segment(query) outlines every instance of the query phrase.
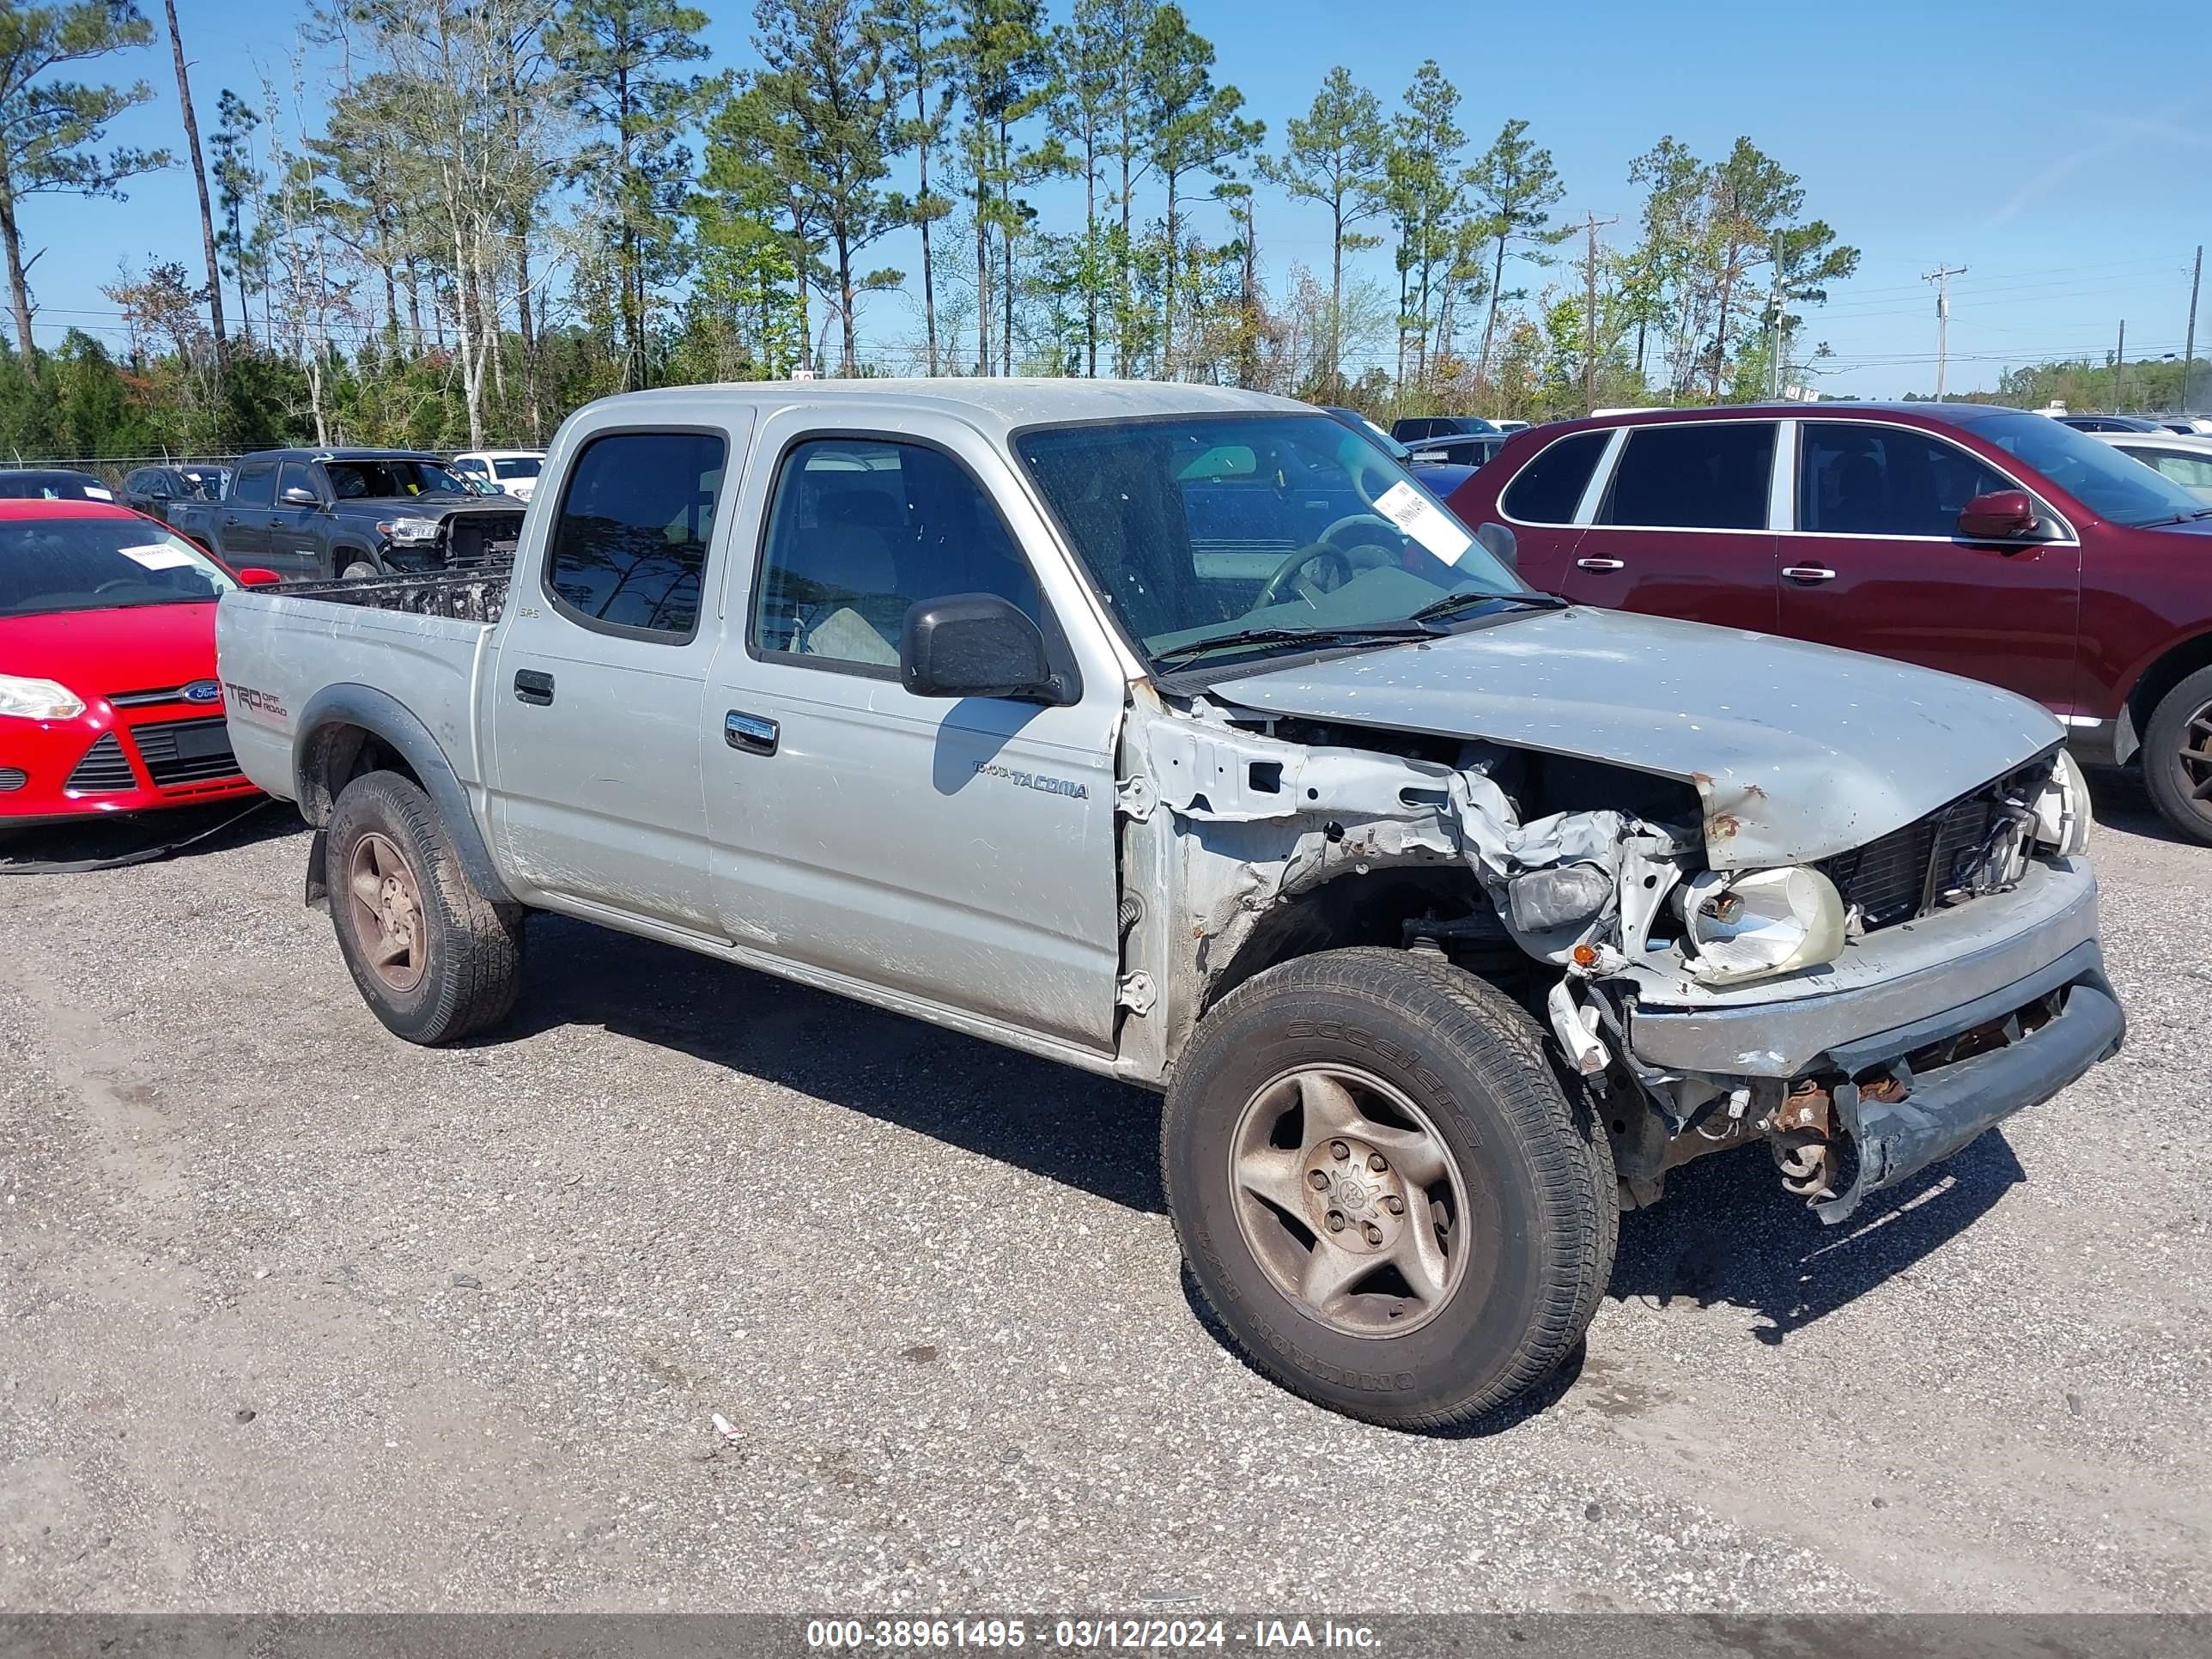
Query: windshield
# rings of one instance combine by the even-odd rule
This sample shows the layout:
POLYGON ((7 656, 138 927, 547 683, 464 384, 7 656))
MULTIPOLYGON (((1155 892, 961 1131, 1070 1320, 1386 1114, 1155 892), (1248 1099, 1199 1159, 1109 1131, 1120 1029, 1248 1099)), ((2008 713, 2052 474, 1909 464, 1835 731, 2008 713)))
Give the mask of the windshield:
POLYGON ((541 457, 503 457, 495 459, 493 464, 495 476, 500 478, 534 478, 538 476, 542 464, 541 457))
POLYGON ((238 585, 228 573, 189 544, 145 519, 52 519, 0 522, 0 617, 62 611, 91 611, 209 601, 238 585))
POLYGON ((2100 516, 2119 525, 2135 526, 2172 522, 2203 512, 2203 505, 2185 489, 2107 444, 2045 416, 2023 412, 1996 416, 1975 422, 1969 429, 2019 459, 2100 516))
POLYGON ((324 464, 336 499, 396 499, 436 494, 469 494, 463 483, 445 467, 434 462, 408 459, 331 459, 324 464))
POLYGON ((1220 638, 1224 653, 1292 649, 1314 634, 1401 623, 1418 633, 1414 619, 1451 596, 1502 598, 1526 592, 1443 507, 1365 434, 1324 414, 1201 416, 1037 428, 1018 437, 1016 447, 1097 589, 1145 651, 1154 657, 1220 638), (1231 646, 1227 636, 1260 631, 1272 637, 1231 646))

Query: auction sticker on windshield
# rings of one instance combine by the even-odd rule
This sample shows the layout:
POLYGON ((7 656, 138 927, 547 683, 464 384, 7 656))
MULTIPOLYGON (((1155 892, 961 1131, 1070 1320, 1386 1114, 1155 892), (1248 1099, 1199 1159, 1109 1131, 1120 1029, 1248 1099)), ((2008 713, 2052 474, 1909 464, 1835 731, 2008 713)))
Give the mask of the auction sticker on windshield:
POLYGON ((1474 544, 1471 537, 1443 511, 1409 483, 1401 480, 1378 496, 1374 502, 1376 509, 1421 544, 1425 549, 1447 562, 1456 563, 1474 544))
POLYGON ((121 555, 151 570, 197 567, 198 562, 191 555, 177 549, 158 544, 117 549, 121 555))

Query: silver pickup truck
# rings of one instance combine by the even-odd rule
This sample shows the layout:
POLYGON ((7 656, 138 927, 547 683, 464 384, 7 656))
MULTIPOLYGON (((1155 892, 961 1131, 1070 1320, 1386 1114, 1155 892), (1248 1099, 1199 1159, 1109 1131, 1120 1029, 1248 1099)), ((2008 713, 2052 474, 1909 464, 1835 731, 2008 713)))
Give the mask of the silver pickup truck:
POLYGON ((1912 667, 1785 641, 1571 605, 1521 584, 1504 529, 1470 533, 1364 433, 1281 398, 1189 386, 945 381, 687 388, 614 398, 579 410, 557 434, 511 571, 225 594, 216 625, 232 741, 248 775, 316 826, 307 883, 368 1006, 400 1037, 439 1044, 494 1025, 513 1006, 532 912, 585 917, 1164 1091, 1164 1190, 1190 1273, 1254 1363, 1315 1401, 1377 1422, 1431 1428, 1466 1421, 1530 1388, 1577 1344, 1608 1279, 1620 1208, 1656 1201, 1669 1169, 1703 1154, 1764 1144, 1784 1187, 1832 1220, 2080 1077, 2119 1045, 2124 1024, 2101 966, 2086 792, 2050 715, 2016 696, 1912 667))

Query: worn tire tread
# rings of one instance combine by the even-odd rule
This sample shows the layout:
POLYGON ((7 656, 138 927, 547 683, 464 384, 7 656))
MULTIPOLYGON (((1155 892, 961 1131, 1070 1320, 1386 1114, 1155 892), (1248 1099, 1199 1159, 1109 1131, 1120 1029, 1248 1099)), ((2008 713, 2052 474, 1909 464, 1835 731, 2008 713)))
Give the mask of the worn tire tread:
MULTIPOLYGON (((435 907, 430 946, 434 960, 443 952, 447 969, 437 979, 438 999, 408 1030, 389 1026, 409 1041, 432 1046, 459 1041, 495 1024, 511 1012, 521 990, 522 916, 514 907, 495 904, 471 880, 434 805, 422 788, 396 772, 366 773, 346 786, 332 811, 331 845, 336 848, 341 823, 350 815, 368 817, 368 824, 401 841, 422 875, 426 904, 435 907)), ((341 927, 338 937, 350 973, 374 1011, 385 1012, 364 969, 356 963, 341 927)), ((343 896, 332 882, 333 927, 343 896)))
MULTIPOLYGON (((1465 1021, 1453 1036, 1486 1083, 1536 1170, 1543 1237, 1530 1242, 1543 1257, 1541 1303, 1511 1358, 1487 1386, 1444 1409, 1424 1412, 1374 1411, 1329 1401, 1331 1407, 1363 1420, 1423 1432, 1462 1429, 1540 1383, 1580 1342, 1609 1283, 1618 1238, 1617 1187, 1609 1139, 1574 1082, 1555 1064, 1541 1028, 1522 1006, 1472 973, 1415 952, 1360 946, 1301 957, 1265 970, 1229 994, 1206 1018, 1192 1046, 1252 1004, 1317 992, 1378 1000, 1415 1019, 1437 1011, 1422 1008, 1413 988, 1443 999, 1465 1021)), ((1176 1209, 1177 1170, 1168 1151, 1178 1103, 1171 1079, 1169 1109, 1163 1115, 1162 1167, 1170 1212, 1176 1209)), ((1240 1354, 1255 1368, 1296 1388, 1296 1379, 1239 1335, 1226 1318, 1222 1322, 1240 1354)))

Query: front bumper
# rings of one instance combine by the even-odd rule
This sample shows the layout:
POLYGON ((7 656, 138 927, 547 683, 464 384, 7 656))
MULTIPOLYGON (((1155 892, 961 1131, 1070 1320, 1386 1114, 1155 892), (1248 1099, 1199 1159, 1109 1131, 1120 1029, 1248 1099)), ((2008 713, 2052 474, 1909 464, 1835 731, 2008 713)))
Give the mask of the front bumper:
POLYGON ((1648 988, 1676 1000, 1661 1006, 1639 996, 1627 1010, 1629 1049, 1650 1070, 1729 1082, 1830 1078, 1838 1123, 1856 1146, 1859 1168, 1847 1189, 1816 1208, 1825 1221, 1841 1221, 1865 1197, 1953 1154, 2001 1119, 2051 1097, 2119 1048, 2126 1021, 2106 977, 2096 935, 2096 884, 2085 860, 2037 865, 2021 888, 1858 941, 1830 975, 1808 975, 1765 988, 1748 985, 1711 998, 1705 1006, 1685 1005, 1678 986, 1648 988), (1880 1070, 1910 1077, 1909 1093, 1893 1103, 1863 1099, 1850 1080, 1880 1070), (1979 1034, 1970 1058, 1948 1058, 1943 1047, 1970 1032, 1979 1034))
POLYGON ((118 712, 102 701, 82 715, 60 721, 0 720, 0 828, 15 829, 191 805, 256 794, 258 788, 231 763, 180 767, 163 759, 159 777, 142 745, 141 726, 156 733, 184 721, 196 724, 222 718, 205 705, 173 703, 118 712), (94 775, 82 769, 96 746, 112 737, 112 759, 94 775))
POLYGON ((1847 1189, 1814 1208, 1825 1222, 1842 1221, 1866 1194, 1897 1184, 1921 1170, 1953 1155, 2002 1119, 2051 1097, 2117 1051, 2125 1036, 2125 1018, 2104 971, 2100 947, 2089 942, 2027 981, 1909 1027, 1875 1035, 1831 1051, 1837 1066, 1847 1075, 1860 1075, 1994 1022, 2006 1025, 2003 1045, 1914 1075, 1906 1097, 1895 1103, 1866 1099, 1851 1085, 1838 1085, 1834 1096, 1838 1119, 1856 1146, 1859 1167, 1847 1189), (2051 1008, 2057 1010, 2037 1029, 2022 1036, 2017 1020, 2022 1010, 2051 1008))

